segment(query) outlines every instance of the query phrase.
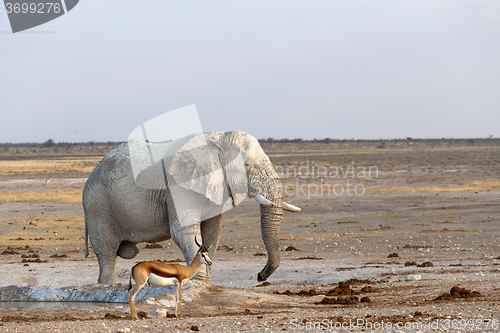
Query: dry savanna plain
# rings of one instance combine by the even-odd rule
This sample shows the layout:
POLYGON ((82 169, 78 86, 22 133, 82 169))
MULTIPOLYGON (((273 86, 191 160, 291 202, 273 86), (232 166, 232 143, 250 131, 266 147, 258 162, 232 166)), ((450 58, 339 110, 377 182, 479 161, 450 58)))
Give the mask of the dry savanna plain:
MULTIPOLYGON (((300 213, 285 212, 280 229, 281 265, 265 283, 258 283, 256 277, 268 258, 260 235, 259 208, 255 201, 248 200, 224 214, 221 240, 213 263, 211 286, 190 285, 184 292, 183 320, 172 318, 173 308, 164 306, 172 294, 136 302, 143 319, 132 321, 128 304, 89 304, 52 307, 0 302, 0 332, 164 332, 171 331, 232 332, 312 331, 325 332, 473 332, 500 331, 500 139, 451 140, 409 140, 302 142, 262 142, 262 146, 271 159, 282 180, 286 201, 302 208, 300 213), (159 310, 163 307, 169 311, 165 319, 159 310)), ((84 258, 84 217, 81 201, 82 190, 88 175, 114 144, 60 145, 0 145, 0 260, 3 272, 0 286, 41 287, 87 286, 97 283, 98 262, 91 248, 89 258, 84 258)), ((130 268, 137 262, 147 260, 184 261, 178 247, 169 240, 155 245, 139 243, 140 253, 132 260, 117 259, 117 283, 128 285, 130 268)))

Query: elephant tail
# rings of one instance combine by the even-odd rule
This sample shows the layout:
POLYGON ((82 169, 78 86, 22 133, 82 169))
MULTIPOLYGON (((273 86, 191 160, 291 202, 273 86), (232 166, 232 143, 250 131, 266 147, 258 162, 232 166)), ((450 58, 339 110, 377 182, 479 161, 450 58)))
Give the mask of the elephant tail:
POLYGON ((87 258, 89 254, 88 243, 88 233, 87 224, 85 224, 85 258, 87 258))

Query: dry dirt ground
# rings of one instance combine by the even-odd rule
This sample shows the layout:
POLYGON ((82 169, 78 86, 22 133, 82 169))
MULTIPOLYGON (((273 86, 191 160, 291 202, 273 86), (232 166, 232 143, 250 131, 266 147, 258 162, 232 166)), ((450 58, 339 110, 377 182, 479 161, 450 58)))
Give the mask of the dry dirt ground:
MULTIPOLYGON (((302 208, 300 213, 285 213, 280 232, 282 264, 263 286, 256 281, 256 275, 264 267, 267 256, 260 234, 258 203, 250 199, 224 215, 223 232, 212 270, 212 285, 191 297, 187 289, 183 310, 185 319, 161 318, 130 320, 128 304, 30 308, 0 307, 0 332, 92 332, 239 331, 243 332, 284 331, 387 331, 391 332, 464 331, 498 331, 500 327, 500 204, 500 190, 401 193, 396 190, 386 193, 375 189, 404 187, 410 183, 422 186, 454 184, 498 180, 498 172, 482 166, 424 167, 404 166, 380 169, 377 177, 352 179, 352 184, 360 184, 374 190, 338 195, 329 190, 317 190, 322 183, 337 184, 337 194, 350 178, 291 177, 284 179, 287 201, 302 208), (454 285, 467 290, 453 289, 454 285)), ((98 266, 94 253, 84 259, 83 212, 81 204, 4 202, 0 206, 0 261, 4 270, 0 286, 71 286, 91 284, 97 282, 98 266)), ((82 188, 88 173, 55 174, 51 183, 45 184, 46 175, 0 175, 0 191, 44 191, 82 188)), ((139 245, 141 252, 132 260, 117 259, 117 279, 119 283, 128 284, 128 271, 135 262, 146 260, 175 260, 183 257, 172 241, 161 243, 164 248, 146 249, 144 244, 139 245)), ((138 310, 151 314, 160 307, 161 298, 137 303, 138 310)))

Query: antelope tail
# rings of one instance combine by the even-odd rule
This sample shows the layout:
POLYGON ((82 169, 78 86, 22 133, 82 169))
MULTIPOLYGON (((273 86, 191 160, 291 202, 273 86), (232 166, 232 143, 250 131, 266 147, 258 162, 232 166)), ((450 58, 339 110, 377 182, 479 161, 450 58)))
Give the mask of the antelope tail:
POLYGON ((131 283, 132 277, 132 268, 130 269, 129 280, 129 288, 128 290, 132 289, 132 281, 131 283))

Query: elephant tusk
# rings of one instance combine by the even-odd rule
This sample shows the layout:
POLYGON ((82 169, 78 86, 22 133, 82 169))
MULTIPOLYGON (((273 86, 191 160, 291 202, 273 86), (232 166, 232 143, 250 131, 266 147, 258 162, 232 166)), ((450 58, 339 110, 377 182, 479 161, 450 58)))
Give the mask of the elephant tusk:
POLYGON ((287 203, 285 202, 283 202, 283 209, 288 211, 295 212, 300 212, 301 210, 301 208, 295 206, 287 203))
POLYGON ((262 205, 269 206, 274 206, 274 203, 265 198, 261 195, 257 195, 254 197, 257 202, 262 205))

